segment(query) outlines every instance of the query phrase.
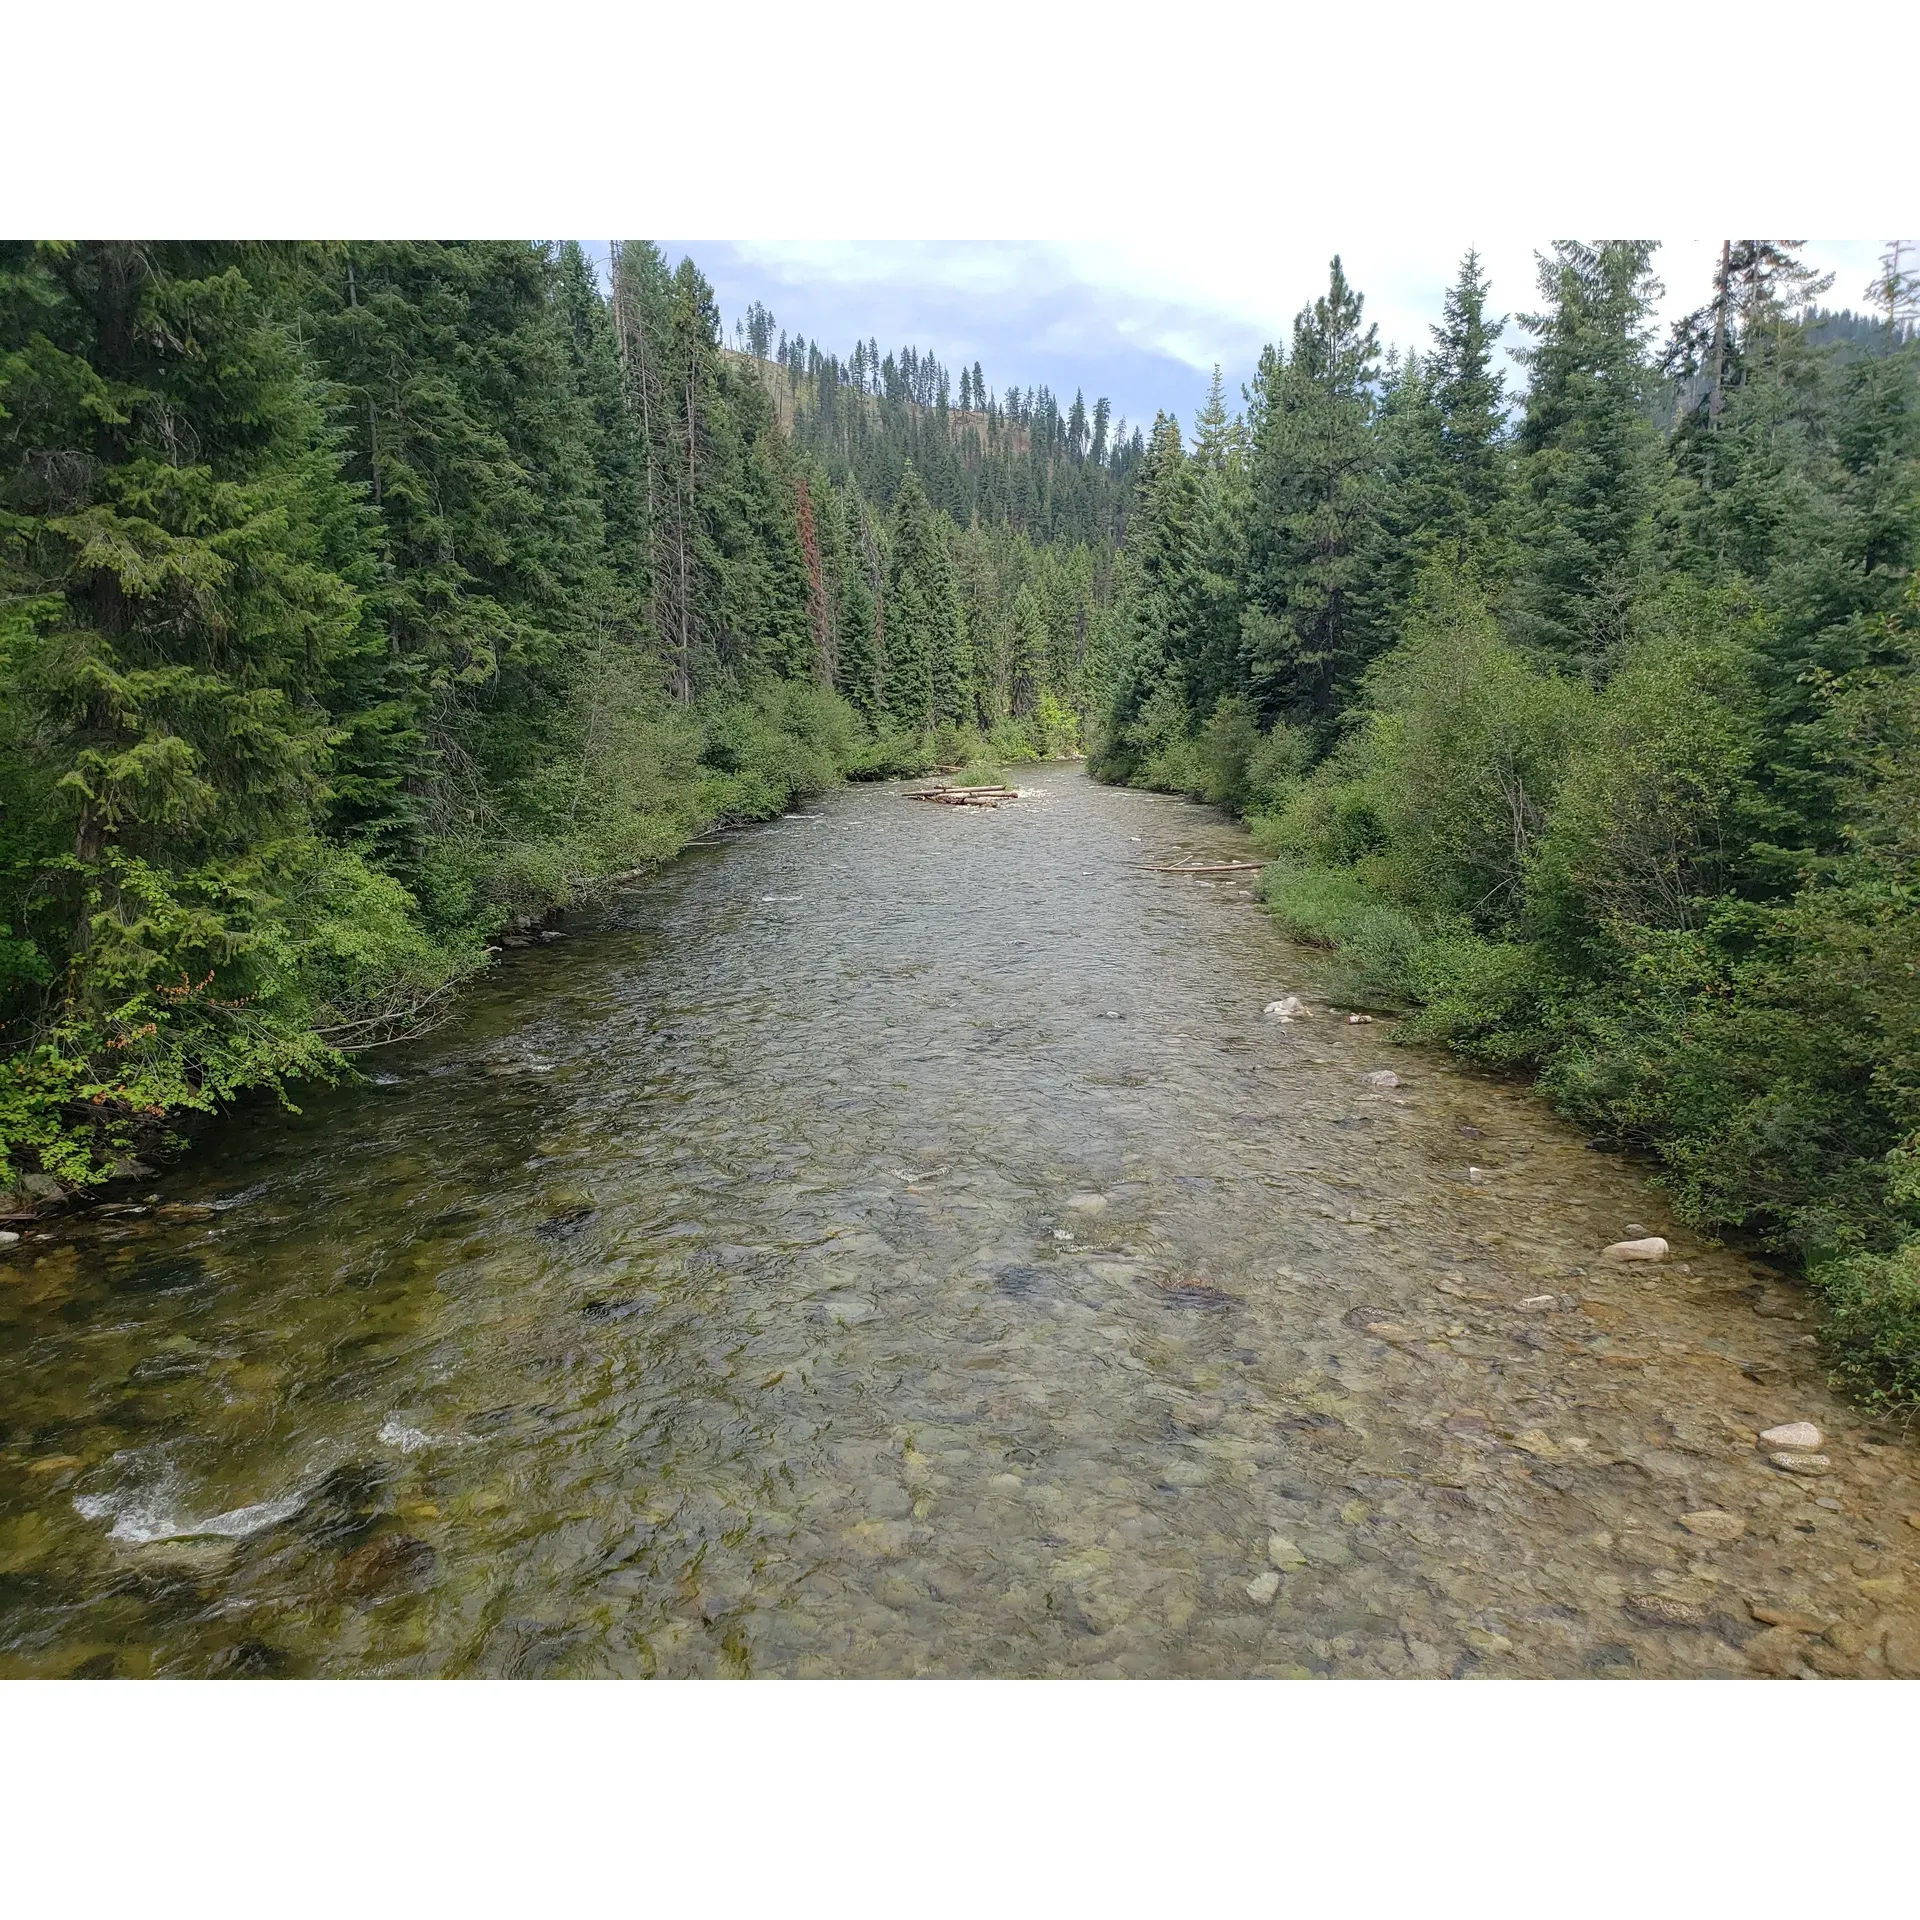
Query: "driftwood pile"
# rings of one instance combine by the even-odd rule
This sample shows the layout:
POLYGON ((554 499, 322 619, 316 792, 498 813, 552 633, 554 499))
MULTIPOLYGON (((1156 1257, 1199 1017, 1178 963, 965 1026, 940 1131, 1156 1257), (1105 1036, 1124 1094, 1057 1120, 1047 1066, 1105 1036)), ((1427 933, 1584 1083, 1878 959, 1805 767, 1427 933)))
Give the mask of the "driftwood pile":
POLYGON ((1018 797, 1018 789, 1001 785, 985 786, 965 786, 943 783, 938 786, 910 791, 906 797, 917 800, 952 806, 978 806, 997 807, 1001 802, 1018 797))

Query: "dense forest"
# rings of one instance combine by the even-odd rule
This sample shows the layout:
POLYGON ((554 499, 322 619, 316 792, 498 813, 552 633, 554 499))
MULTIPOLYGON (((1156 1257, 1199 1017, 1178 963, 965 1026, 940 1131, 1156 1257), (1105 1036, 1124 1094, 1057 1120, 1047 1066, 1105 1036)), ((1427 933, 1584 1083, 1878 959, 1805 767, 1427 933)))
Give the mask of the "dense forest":
POLYGON ((699 270, 639 241, 615 249, 608 289, 576 243, 8 244, 0 247, 0 1198, 15 1212, 124 1171, 184 1113, 210 1111, 244 1089, 339 1073, 354 1050, 431 1025, 499 934, 669 856, 715 822, 763 818, 839 778, 1052 752, 1076 744, 1090 634, 1100 629, 1128 450, 1033 394, 954 413, 927 359, 860 350, 825 376, 724 346, 721 319, 699 270))
POLYGON ((910 462, 932 502, 963 527, 977 518, 1015 528, 1037 540, 1109 545, 1121 535, 1132 478, 1144 455, 1144 435, 1113 418, 1109 400, 1097 397, 1090 410, 1079 391, 1063 416, 1057 397, 1043 386, 995 392, 978 361, 962 369, 957 384, 935 356, 910 346, 882 356, 877 341, 858 343, 844 361, 801 336, 788 337, 765 307, 755 302, 735 329, 736 351, 766 371, 786 429, 841 483, 853 482, 867 498, 889 505, 910 462))
POLYGON ((1541 259, 1530 311, 1507 317, 1469 254, 1425 351, 1385 352, 1340 264, 1231 404, 1221 375, 1190 434, 1164 416, 1144 435, 1093 406, 866 340, 844 356, 785 332, 757 305, 728 333, 699 269, 638 240, 614 248, 605 284, 575 243, 5 244, 0 254, 0 1190, 15 1212, 99 1182, 244 1090, 339 1074, 357 1050, 431 1026, 501 935, 666 858, 716 822, 769 817, 836 780, 1089 749, 1101 777, 1205 798, 1247 816, 1266 856, 1265 899, 1294 934, 1339 949, 1356 999, 1406 1011, 1400 1034, 1527 1073, 1598 1138, 1656 1154, 1681 1217, 1791 1254, 1823 1297, 1835 1360, 1867 1394, 1920 1397, 1920 343, 1920 281, 1897 245, 1859 310, 1829 308, 1795 241, 1728 241, 1698 307, 1661 338, 1652 242, 1560 243, 1541 259))
POLYGON ((1823 1298, 1835 1361, 1869 1395, 1920 1397, 1920 352, 1912 245, 1890 247, 1863 312, 1828 311, 1795 241, 1728 241, 1700 306, 1658 339, 1652 243, 1559 244, 1540 260, 1532 311, 1503 319, 1475 256, 1465 258, 1427 352, 1385 356, 1340 263, 1230 411, 1219 381, 1189 443, 1168 418, 1150 433, 1115 573, 1111 644, 1097 661, 1094 766, 1107 777, 1200 796, 1243 812, 1269 856, 1264 896, 1295 934, 1340 949, 1356 998, 1410 1010, 1401 1036, 1444 1043, 1496 1068, 1536 1071, 1549 1097, 1599 1137, 1656 1153, 1680 1217, 1790 1252, 1823 1298), (1525 378, 1510 394, 1498 351, 1505 336, 1525 378))

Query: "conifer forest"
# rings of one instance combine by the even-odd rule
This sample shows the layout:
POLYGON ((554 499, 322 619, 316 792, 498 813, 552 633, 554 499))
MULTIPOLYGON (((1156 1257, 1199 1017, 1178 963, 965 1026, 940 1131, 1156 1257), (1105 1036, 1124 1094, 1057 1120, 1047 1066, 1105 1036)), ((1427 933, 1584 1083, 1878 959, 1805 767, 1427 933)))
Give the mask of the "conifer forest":
POLYGON ((1105 399, 902 346, 791 337, 763 305, 724 317, 697 264, 633 240, 594 260, 577 242, 0 244, 0 1190, 14 1226, 122 1190, 130 1171, 191 1157, 230 1114, 371 1074, 385 1049, 455 1019, 500 952, 736 823, 775 821, 840 784, 935 774, 1017 783, 1022 766, 1082 756, 1095 781, 1209 802, 1251 832, 1262 907, 1405 1045, 1523 1085, 1606 1149, 1640 1157, 1687 1228, 1775 1263, 1813 1299, 1823 1365, 1870 1408, 1920 1405, 1920 251, 1892 244, 1872 287, 1833 288, 1792 241, 1729 240, 1678 325, 1655 325, 1659 249, 1646 241, 1555 242, 1530 286, 1494 286, 1467 253, 1429 341, 1387 347, 1340 263, 1251 368, 1219 370, 1197 416, 1126 423, 1105 399))

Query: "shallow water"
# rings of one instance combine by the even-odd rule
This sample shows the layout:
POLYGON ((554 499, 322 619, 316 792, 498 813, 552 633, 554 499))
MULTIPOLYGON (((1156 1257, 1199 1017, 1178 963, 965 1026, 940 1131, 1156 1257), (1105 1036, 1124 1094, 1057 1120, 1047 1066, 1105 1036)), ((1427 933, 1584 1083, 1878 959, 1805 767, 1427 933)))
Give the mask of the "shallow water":
POLYGON ((1243 885, 1150 874, 1129 863, 1244 855, 1245 835, 1206 810, 1046 768, 998 811, 909 806, 895 789, 854 789, 684 860, 554 944, 505 955, 453 1028, 372 1063, 382 1082, 311 1095, 297 1117, 255 1106, 122 1212, 43 1228, 0 1260, 0 1671, 16 1674, 1643 1674, 1900 1672, 1913 1655, 1920 1491, 1912 1448, 1828 1395, 1798 1293, 1672 1226, 1639 1168, 1588 1148, 1523 1089, 1485 1081, 1329 1011, 1326 961, 1282 941, 1243 885), (1831 1473, 1800 1477, 1769 1464, 1755 1430, 1804 1416, 1827 1430, 1831 1473), (1596 1255, 1635 1224, 1672 1237, 1678 1266, 1623 1270, 1596 1255), (1315 1014, 1283 1025, 1261 1009, 1293 990, 1315 1014))

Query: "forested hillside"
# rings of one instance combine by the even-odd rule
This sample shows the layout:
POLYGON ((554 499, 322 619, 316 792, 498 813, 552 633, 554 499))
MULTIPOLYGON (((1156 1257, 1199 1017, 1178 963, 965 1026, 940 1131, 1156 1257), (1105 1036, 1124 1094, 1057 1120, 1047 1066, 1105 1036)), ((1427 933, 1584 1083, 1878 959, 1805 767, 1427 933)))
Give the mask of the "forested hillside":
POLYGON ((1144 454, 1144 435, 1112 417, 1110 401, 1077 393, 1063 416, 1056 396, 1043 386, 995 392, 978 362, 961 370, 957 383, 937 358, 910 345, 883 356, 876 341, 857 343, 844 361, 808 339, 775 334, 775 316, 756 303, 735 330, 737 352, 763 370, 785 426, 840 481, 853 480, 867 497, 888 506, 910 461, 931 499, 962 526, 977 516, 1010 525, 1036 539, 1081 543, 1116 540, 1123 526, 1130 482, 1144 454))
POLYGON ((840 356, 749 309, 729 345, 708 283, 643 241, 614 249, 608 290, 571 243, 5 244, 0 264, 0 1190, 14 1212, 106 1178, 190 1112, 341 1069, 354 1050, 430 1026, 501 934, 670 855, 715 822, 766 817, 838 779, 1091 748, 1104 777, 1201 796, 1241 811, 1274 861, 1264 891, 1291 930, 1342 950, 1356 995, 1409 1010, 1402 1030, 1540 1081, 1595 1136, 1658 1154, 1682 1217, 1790 1250, 1828 1300, 1835 1354, 1869 1393, 1920 1395, 1920 598, 1920 287, 1899 246, 1855 307, 1830 308, 1793 242, 1735 241, 1691 314, 1656 338, 1653 243, 1558 244, 1531 289, 1492 289, 1469 254, 1427 350, 1385 352, 1342 268, 1254 369, 1237 409, 1220 377, 1190 436, 1163 416, 1145 436, 1092 407, 867 340, 840 356))
POLYGON ((432 1023, 500 931, 671 854, 715 821, 766 817, 840 777, 1071 747, 1125 489, 1125 455, 1024 397, 971 438, 885 373, 795 381, 782 432, 772 369, 723 350, 721 320, 701 273, 638 241, 617 250, 610 298, 578 245, 386 243, 321 245, 5 244, 0 252, 0 1190, 15 1210, 103 1178, 183 1113, 340 1068, 349 1051, 432 1023))
POLYGON ((1387 356, 1336 259, 1327 290, 1262 357, 1237 414, 1217 387, 1190 446, 1170 419, 1151 432, 1116 574, 1113 652, 1103 664, 1095 765, 1109 777, 1203 796, 1245 812, 1268 853, 1267 899, 1295 932, 1341 948, 1356 995, 1413 1010, 1402 1032, 1539 1075, 1553 1100, 1601 1136, 1658 1153, 1683 1219, 1750 1232, 1799 1256, 1827 1304, 1833 1353, 1862 1389, 1904 1400, 1920 1395, 1920 872, 1920 353, 1912 246, 1890 248, 1864 312, 1825 312, 1796 242, 1734 241, 1696 311, 1658 340, 1652 243, 1559 244, 1541 262, 1531 310, 1508 320, 1469 254, 1427 352, 1387 356), (1509 394, 1495 348, 1516 342, 1524 390, 1509 394))

